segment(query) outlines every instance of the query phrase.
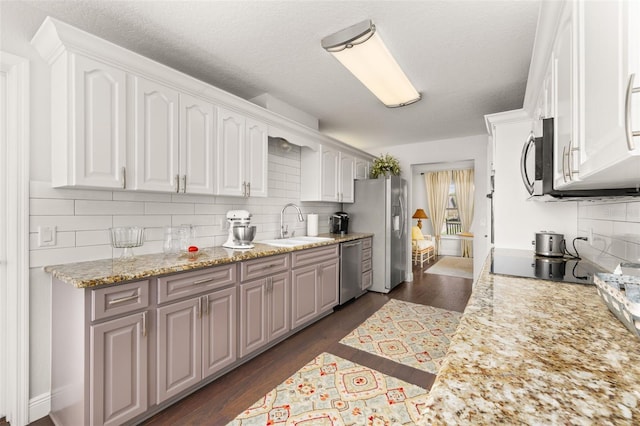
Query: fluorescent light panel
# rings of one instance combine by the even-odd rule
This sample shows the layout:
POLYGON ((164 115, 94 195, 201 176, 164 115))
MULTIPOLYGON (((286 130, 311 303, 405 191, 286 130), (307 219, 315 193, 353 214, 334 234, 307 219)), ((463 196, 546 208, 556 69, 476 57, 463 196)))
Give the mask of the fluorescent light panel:
POLYGON ((327 37, 322 40, 322 46, 333 55, 381 101, 388 107, 397 107, 407 105, 420 100, 421 96, 413 86, 393 57, 376 31, 374 26, 369 19, 353 26, 327 37))

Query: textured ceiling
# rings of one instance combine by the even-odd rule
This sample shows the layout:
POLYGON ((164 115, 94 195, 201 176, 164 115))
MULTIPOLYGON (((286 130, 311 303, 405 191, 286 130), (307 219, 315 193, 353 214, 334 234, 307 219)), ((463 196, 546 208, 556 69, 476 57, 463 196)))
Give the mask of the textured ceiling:
POLYGON ((522 107, 540 3, 526 0, 495 1, 144 1, 24 1, 20 6, 31 11, 24 19, 25 31, 36 32, 39 14, 50 15, 246 99, 267 93, 319 119, 321 132, 375 154, 386 146, 485 133, 483 115, 522 107), (331 56, 320 47, 320 40, 330 34, 365 19, 372 19, 388 47, 424 98, 418 103, 399 109, 387 109, 331 56))

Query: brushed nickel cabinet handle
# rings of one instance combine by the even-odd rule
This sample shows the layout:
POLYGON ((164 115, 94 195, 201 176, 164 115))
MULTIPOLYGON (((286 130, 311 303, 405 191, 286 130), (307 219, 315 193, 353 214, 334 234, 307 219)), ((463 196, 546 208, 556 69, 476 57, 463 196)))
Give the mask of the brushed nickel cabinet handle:
POLYGON ((250 182, 247 182, 247 195, 245 196, 250 197, 251 191, 251 186, 250 182))
POLYGON ((209 313, 209 295, 205 295, 204 298, 204 315, 208 315, 209 313))
POLYGON ((208 278, 199 280, 193 282, 193 285, 198 285, 210 282, 214 280, 214 278, 208 278))
POLYGON ((640 92, 640 87, 633 87, 635 74, 630 74, 629 80, 626 92, 625 103, 625 129, 627 146, 630 151, 635 150, 635 144, 633 138, 634 137, 640 136, 640 131, 632 131, 631 109, 632 109, 632 94, 640 92))
POLYGON ((176 191, 174 192, 179 193, 180 188, 179 185, 179 176, 177 173, 175 176, 175 181, 176 191))
POLYGON ((566 151, 566 147, 563 147, 562 162, 562 173, 563 179, 566 184, 567 180, 567 175, 565 166, 566 162, 567 155, 566 151))
POLYGON ((108 305, 114 305, 128 301, 138 299, 138 294, 135 294, 135 295, 123 297, 116 299, 110 300, 108 301, 108 305))
POLYGON ((123 166, 121 169, 122 181, 122 188, 125 189, 126 189, 126 167, 123 166))
POLYGON ((146 311, 142 313, 142 336, 145 337, 147 336, 147 311, 146 311))
POLYGON ((187 179, 186 175, 187 174, 183 175, 182 180, 182 192, 185 193, 186 193, 186 179, 187 179))

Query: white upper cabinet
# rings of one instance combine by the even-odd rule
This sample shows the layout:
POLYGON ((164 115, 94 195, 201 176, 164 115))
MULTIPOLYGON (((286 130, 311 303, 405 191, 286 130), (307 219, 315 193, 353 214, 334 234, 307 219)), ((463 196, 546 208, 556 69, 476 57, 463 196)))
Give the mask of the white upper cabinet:
POLYGON ((339 202, 354 203, 354 190, 355 168, 355 158, 352 156, 341 152, 340 155, 339 189, 339 202))
MULTIPOLYGON (((631 82, 633 75, 639 73, 640 37, 640 6, 638 2, 622 1, 579 1, 566 3, 557 34, 552 60, 555 80, 554 101, 555 125, 555 188, 581 189, 634 187, 640 183, 640 137, 628 135, 627 125, 631 133, 640 131, 640 94, 634 94, 631 82)), ((640 83, 636 78, 633 86, 640 87, 640 83)))
POLYGON ((249 119, 238 113, 222 108, 218 108, 218 116, 216 146, 217 172, 216 181, 216 194, 220 195, 250 197, 248 196, 266 197, 267 193, 268 128, 265 124, 249 119))
POLYGON ((72 53, 62 53, 52 65, 52 186, 57 187, 121 188, 125 187, 126 145, 126 73, 122 70, 107 64, 72 53))
POLYGON ((322 201, 354 203, 354 180, 356 176, 356 160, 354 156, 325 145, 319 145, 316 151, 304 147, 301 152, 301 201, 322 201))
POLYGON ((177 91, 162 85, 138 76, 131 76, 131 80, 133 103, 132 107, 133 115, 133 142, 132 147, 133 151, 132 166, 134 178, 132 184, 132 189, 155 191, 179 191, 179 144, 178 125, 179 121, 178 106, 179 96, 177 91))
POLYGON ((356 158, 355 163, 355 179, 369 179, 370 162, 366 160, 362 159, 356 158))
POLYGON ((180 93, 180 125, 179 162, 179 188, 180 192, 196 194, 203 194, 210 195, 214 194, 214 165, 215 153, 214 140, 215 130, 214 126, 215 120, 215 112, 212 104, 204 100, 185 94, 180 93))

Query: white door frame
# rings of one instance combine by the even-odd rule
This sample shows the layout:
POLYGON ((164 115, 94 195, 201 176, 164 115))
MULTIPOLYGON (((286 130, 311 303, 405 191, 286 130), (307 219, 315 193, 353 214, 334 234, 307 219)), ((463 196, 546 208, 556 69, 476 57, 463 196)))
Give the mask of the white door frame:
POLYGON ((0 168, 0 323, 6 325, 0 328, 0 417, 5 416, 12 426, 21 426, 29 423, 29 144, 29 63, 26 59, 0 51, 0 87, 0 168))

